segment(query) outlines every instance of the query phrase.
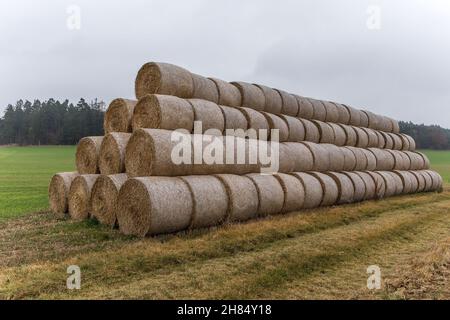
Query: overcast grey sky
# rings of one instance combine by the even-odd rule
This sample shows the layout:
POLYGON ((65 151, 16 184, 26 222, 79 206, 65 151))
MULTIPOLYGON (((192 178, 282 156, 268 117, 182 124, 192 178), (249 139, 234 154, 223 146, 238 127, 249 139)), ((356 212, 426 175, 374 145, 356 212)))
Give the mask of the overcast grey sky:
POLYGON ((97 97, 107 102, 116 97, 134 98, 134 76, 143 63, 149 61, 162 61, 177 64, 199 74, 231 80, 244 80, 268 85, 302 95, 332 100, 417 123, 437 124, 450 128, 450 0, 277 0, 141 0, 116 1, 112 0, 1 0, 0 5, 0 110, 19 99, 67 98, 76 102, 81 96, 90 99, 97 97), (80 29, 69 28, 77 20, 72 5, 80 9, 80 29))

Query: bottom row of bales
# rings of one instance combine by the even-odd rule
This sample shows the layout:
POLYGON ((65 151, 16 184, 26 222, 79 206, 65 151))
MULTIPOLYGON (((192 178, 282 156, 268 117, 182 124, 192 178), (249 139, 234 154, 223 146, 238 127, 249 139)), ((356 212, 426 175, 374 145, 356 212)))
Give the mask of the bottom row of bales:
POLYGON ((281 173, 273 175, 251 174, 241 176, 228 174, 174 177, 147 177, 128 179, 126 174, 108 175, 80 175, 76 173, 58 173, 52 178, 49 189, 50 210, 63 217, 68 212, 71 218, 78 220, 94 218, 101 223, 114 227, 118 226, 121 232, 128 235, 145 236, 176 232, 183 230, 215 226, 228 222, 244 221, 255 218, 307 209, 390 197, 398 195, 442 190, 442 177, 431 169, 419 171, 377 171, 331 172, 323 173, 315 172, 281 173))

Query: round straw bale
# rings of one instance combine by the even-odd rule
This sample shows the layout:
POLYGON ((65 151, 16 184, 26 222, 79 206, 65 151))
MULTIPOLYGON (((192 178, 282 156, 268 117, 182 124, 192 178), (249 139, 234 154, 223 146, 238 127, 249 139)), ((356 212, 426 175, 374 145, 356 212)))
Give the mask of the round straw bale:
POLYGON ((363 172, 357 171, 359 172, 354 172, 364 181, 365 187, 365 191, 364 200, 369 200, 378 198, 377 197, 376 190, 376 186, 374 178, 367 172, 363 172))
POLYGON ((419 184, 420 182, 418 178, 414 175, 412 171, 405 171, 406 175, 410 176, 411 184, 412 184, 411 187, 410 193, 413 194, 418 192, 420 186, 419 184))
POLYGON ((367 158, 365 154, 362 150, 361 148, 351 147, 345 147, 343 148, 347 148, 353 152, 355 156, 356 160, 356 165, 354 169, 356 171, 362 171, 367 170, 368 162, 367 158))
POLYGON ((395 174, 400 177, 402 186, 401 191, 397 193, 399 194, 407 194, 412 193, 414 188, 413 183, 412 176, 406 171, 401 171, 397 170, 392 172, 394 174, 395 174))
POLYGON ((402 141, 402 149, 400 150, 408 151, 410 147, 410 143, 408 139, 407 140, 406 135, 403 134, 399 134, 399 136, 402 141))
POLYGON ((367 171, 366 173, 371 176, 375 184, 375 199, 381 199, 385 197, 386 187, 386 183, 383 177, 377 172, 373 172, 367 171))
POLYGON ((225 174, 216 175, 222 182, 227 192, 228 198, 227 220, 231 222, 238 221, 243 221, 257 217, 258 209, 259 205, 258 200, 258 193, 254 184, 250 178, 246 176, 241 176, 225 174))
POLYGON ((69 213, 72 218, 76 220, 83 220, 89 218, 89 214, 91 209, 90 204, 91 194, 92 188, 97 179, 101 175, 93 174, 86 175, 80 175, 75 178, 72 182, 70 189, 69 188, 68 203, 69 213))
POLYGON ((386 145, 386 141, 385 138, 380 131, 375 131, 375 133, 377 136, 378 142, 378 146, 377 144, 376 148, 383 149, 384 149, 386 145))
POLYGON ((395 166, 395 160, 394 155, 389 152, 386 150, 375 148, 369 148, 368 150, 373 153, 376 159, 376 170, 382 171, 386 171, 393 170, 395 166))
POLYGON ((328 123, 328 125, 332 128, 334 135, 334 144, 338 146, 345 146, 346 144, 346 133, 344 129, 340 126, 338 124, 332 123, 328 123))
POLYGON ((412 170, 422 170, 424 167, 424 160, 417 152, 405 151, 404 150, 404 154, 406 154, 409 158, 410 162, 410 166, 409 169, 412 170))
POLYGON ((410 136, 405 134, 402 134, 402 138, 403 136, 407 141, 408 139, 409 145, 408 151, 415 151, 416 149, 416 143, 414 139, 410 136))
POLYGON ((297 115, 297 117, 299 117, 305 119, 313 119, 314 112, 314 108, 313 105, 309 99, 304 97, 299 96, 295 96, 297 99, 299 107, 299 111, 297 115))
POLYGON ((322 102, 322 101, 310 98, 309 99, 309 100, 313 106, 313 115, 312 119, 318 120, 321 121, 326 121, 326 117, 327 117, 325 105, 322 102))
POLYGON ((368 120, 368 125, 367 127, 371 129, 377 129, 379 124, 379 119, 377 115, 369 111, 365 110, 361 110, 362 112, 363 113, 364 113, 368 120))
POLYGON ((334 136, 334 132, 332 128, 328 123, 316 120, 312 120, 312 121, 319 131, 320 138, 319 142, 322 143, 330 143, 330 144, 334 143, 335 138, 334 136))
POLYGON ((305 141, 313 142, 315 143, 319 143, 320 141, 320 135, 319 131, 317 127, 312 121, 304 119, 300 119, 305 129, 305 141))
POLYGON ((339 103, 334 102, 337 108, 339 116, 338 117, 337 123, 344 124, 350 124, 350 114, 348 109, 343 105, 339 103))
POLYGON ((392 154, 392 155, 394 159, 394 170, 408 170, 410 166, 410 162, 408 162, 409 158, 405 155, 407 157, 403 157, 404 154, 401 152, 397 150, 385 150, 389 153, 392 154))
POLYGON ((279 142, 284 142, 288 141, 289 135, 289 129, 288 124, 285 120, 285 119, 276 115, 265 112, 261 112, 265 117, 269 125, 269 127, 271 131, 272 134, 272 130, 278 130, 279 136, 279 142))
POLYGON ((224 118, 225 129, 234 130, 242 129, 243 130, 247 130, 248 128, 248 124, 247 119, 241 109, 242 108, 237 108, 225 106, 219 106, 222 111, 224 118))
POLYGON ((216 103, 219 103, 219 92, 217 87, 214 81, 205 77, 192 73, 191 73, 194 85, 194 89, 193 98, 201 99, 209 101, 216 103))
POLYGON ((351 203, 353 202, 354 192, 355 192, 352 181, 351 180, 348 176, 342 173, 329 172, 328 175, 334 180, 338 187, 338 195, 337 204, 346 204, 351 203))
POLYGON ((225 81, 218 79, 214 78, 210 78, 216 85, 218 92, 218 104, 233 107, 240 107, 242 104, 242 98, 239 89, 235 86, 225 81))
POLYGON ((313 171, 323 172, 325 171, 329 171, 330 165, 330 154, 329 149, 326 148, 319 144, 314 143, 310 142, 304 142, 303 144, 309 149, 313 156, 313 171))
MULTIPOLYGON (((276 171, 286 173, 288 173, 293 172, 297 164, 298 159, 295 159, 292 151, 287 143, 274 143, 278 146, 278 150, 279 154, 278 157, 279 158, 274 160, 277 161, 278 159, 279 164, 279 169, 274 171, 276 171)), ((276 155, 272 155, 274 159, 276 155)), ((271 142, 270 145, 272 144, 271 142)))
POLYGON ((388 132, 392 132, 393 128, 393 124, 391 120, 388 117, 384 116, 380 116, 381 119, 379 125, 379 130, 381 131, 388 132))
POLYGON ((343 171, 354 171, 356 167, 357 163, 357 160, 354 152, 349 149, 345 147, 343 147, 342 146, 341 151, 344 155, 344 167, 343 171))
POLYGON ((425 170, 423 171, 426 175, 427 173, 431 178, 432 183, 430 191, 437 191, 441 192, 443 187, 443 180, 441 176, 436 172, 432 170, 425 170))
POLYGON ((98 137, 86 137, 81 139, 78 144, 76 152, 76 165, 77 171, 81 174, 94 174, 99 173, 98 161, 101 144, 103 140, 103 135, 98 137))
POLYGON ((427 192, 431 191, 433 185, 433 181, 431 177, 428 173, 425 172, 425 170, 421 170, 419 171, 415 171, 419 174, 424 178, 425 182, 425 187, 424 192, 427 192))
POLYGON ((299 106, 296 97, 291 94, 286 92, 282 90, 277 90, 279 93, 282 99, 282 108, 281 113, 286 115, 293 116, 297 116, 297 115, 299 111, 299 106))
POLYGON ((329 122, 333 123, 337 123, 339 119, 339 112, 337 107, 334 103, 327 101, 322 101, 325 107, 326 111, 326 121, 329 122))
POLYGON ((305 191, 305 194, 303 207, 308 209, 315 208, 319 207, 324 197, 324 191, 321 183, 318 178, 311 174, 302 172, 298 172, 291 174, 298 178, 301 182, 305 191))
POLYGON ((288 137, 288 141, 291 142, 301 142, 305 140, 306 131, 303 123, 300 119, 293 117, 284 115, 280 115, 281 118, 287 123, 289 132, 288 137))
POLYGON ((136 100, 131 100, 119 98, 120 99, 114 99, 110 104, 104 116, 104 128, 105 134, 112 132, 132 132, 132 122, 131 122, 135 106, 136 106, 137 102, 136 100))
POLYGON ((386 133, 392 138, 393 142, 393 150, 402 150, 403 148, 403 142, 400 136, 400 135, 392 133, 386 133))
POLYGON ((367 159, 367 165, 366 170, 371 171, 375 171, 377 168, 377 160, 375 156, 370 150, 366 149, 361 149, 365 155, 367 159))
POLYGON ((421 171, 410 171, 412 175, 413 174, 414 175, 418 182, 418 187, 416 191, 417 192, 419 193, 424 191, 426 187, 426 181, 424 177, 420 172, 421 171))
POLYGON ((331 206, 336 204, 338 200, 339 196, 339 191, 338 186, 334 179, 332 178, 328 175, 323 173, 317 172, 312 172, 311 174, 317 178, 321 184, 323 191, 324 196, 320 205, 321 206, 331 206))
POLYGON ((279 182, 282 188, 284 195, 284 202, 283 204, 282 213, 285 213, 297 211, 303 208, 304 203, 305 199, 305 191, 302 182, 298 178, 293 175, 286 174, 282 173, 279 173, 274 176, 279 182))
POLYGON ((126 174, 117 174, 113 175, 102 175, 98 177, 92 188, 90 203, 92 217, 94 217, 102 224, 114 227, 117 221, 117 203, 120 187, 126 182, 128 178, 126 174))
POLYGON ((249 83, 243 82, 231 82, 232 85, 236 86, 239 90, 241 94, 242 98, 242 107, 252 108, 252 109, 260 111, 264 111, 265 103, 265 97, 263 92, 260 88, 255 85, 249 83))
POLYGON ((249 174, 247 175, 252 181, 254 183, 258 193, 259 206, 257 211, 259 216, 275 215, 281 213, 284 205, 285 197, 284 192, 279 180, 273 175, 268 175, 253 173, 255 174, 249 174))
POLYGON ((282 143, 281 145, 286 145, 292 158, 294 162, 294 167, 293 172, 299 172, 312 171, 314 168, 314 164, 313 155, 311 151, 305 144, 301 143, 295 143, 290 142, 286 143, 282 143))
POLYGON ((141 177, 139 178, 129 179, 122 187, 119 192, 117 207, 117 217, 120 231, 126 235, 145 236, 176 232, 184 230, 188 228, 192 220, 193 204, 192 196, 186 183, 181 179, 174 177, 141 177))
POLYGON ((400 129, 398 121, 390 118, 388 119, 391 121, 392 125, 392 133, 396 133, 396 134, 400 133, 400 129))
POLYGON ((219 225, 225 220, 228 207, 228 197, 224 186, 218 178, 213 176, 186 176, 180 177, 187 185, 191 194, 193 203, 193 210, 190 225, 190 229, 209 227, 219 225))
POLYGON ((337 146, 332 144, 322 144, 322 146, 328 150, 330 161, 329 171, 334 171, 336 172, 343 171, 345 167, 345 155, 342 151, 343 148, 337 146))
MULTIPOLYGON (((396 191, 395 190, 395 195, 400 195, 404 193, 405 188, 405 184, 401 176, 394 172, 388 171, 390 172, 386 172, 391 175, 395 181, 396 191)), ((408 184, 408 187, 410 187, 410 184, 408 184)), ((409 176, 408 178, 408 183, 409 181, 409 176)))
POLYGON ((367 132, 365 131, 361 128, 357 127, 353 127, 356 133, 357 139, 356 147, 363 148, 367 148, 369 145, 369 138, 367 132))
POLYGON ((343 104, 343 106, 347 109, 350 116, 349 123, 349 125, 356 126, 360 126, 361 122, 361 117, 360 119, 359 111, 352 107, 343 104))
POLYGON ((127 144, 131 136, 131 133, 122 133, 114 132, 106 135, 102 142, 99 154, 99 167, 101 174, 106 175, 116 174, 125 172, 125 152, 127 144))
POLYGON ((380 132, 384 139, 384 149, 393 149, 394 147, 394 141, 393 139, 388 133, 384 132, 380 132))
POLYGON ((68 211, 68 196, 70 188, 72 182, 79 174, 75 172, 67 172, 65 173, 58 173, 53 176, 50 182, 48 192, 50 209, 54 213, 59 217, 63 217, 68 211))
POLYGON ((368 116, 364 111, 358 110, 358 112, 360 116, 360 127, 363 127, 368 128, 369 126, 369 120, 368 116))
POLYGON ((360 202, 364 200, 365 198, 366 190, 366 186, 363 179, 355 172, 344 172, 342 173, 349 177, 352 182, 354 189, 354 199, 353 197, 354 202, 360 202))
POLYGON ((225 128, 225 120, 222 111, 219 106, 215 103, 206 100, 196 99, 190 99, 186 101, 188 101, 192 107, 193 112, 194 116, 194 121, 201 123, 202 133, 204 133, 209 130, 209 132, 213 132, 212 128, 217 132, 216 135, 223 132, 225 128))
POLYGON ((346 140, 345 145, 348 146, 356 146, 357 140, 357 136, 355 131, 352 126, 342 124, 338 124, 345 132, 346 140))
POLYGON ((378 147, 379 144, 378 137, 375 130, 374 130, 367 128, 360 128, 367 133, 368 139, 368 147, 378 147))
POLYGON ((423 166, 419 169, 429 169, 430 167, 430 163, 429 159, 426 155, 421 152, 415 152, 422 158, 423 162, 423 166))
POLYGON ((378 171, 378 173, 382 176, 385 181, 386 189, 385 193, 385 197, 391 197, 395 195, 397 191, 397 185, 393 176, 387 171, 378 171))
POLYGON ((162 94, 176 96, 182 98, 192 98, 194 93, 194 82, 191 73, 185 69, 171 64, 165 63, 151 62, 143 65, 137 75, 135 83, 135 93, 137 98, 139 99, 148 94, 162 94))
POLYGON ((189 131, 193 131, 194 116, 194 112, 190 103, 186 100, 174 96, 162 95, 146 95, 139 100, 134 110, 132 121, 133 131, 141 128, 164 129, 170 130, 181 129, 185 129, 189 131))
POLYGON ((269 124, 266 118, 262 113, 252 109, 244 107, 242 107, 241 110, 246 118, 247 120, 248 125, 248 129, 251 129, 256 130, 256 134, 259 139, 261 135, 261 134, 260 130, 265 130, 268 134, 270 129, 269 124))
POLYGON ((267 86, 255 84, 256 86, 260 88, 263 93, 265 97, 265 104, 264 111, 270 113, 277 114, 281 114, 282 112, 283 102, 282 98, 280 94, 277 90, 267 87, 267 86))

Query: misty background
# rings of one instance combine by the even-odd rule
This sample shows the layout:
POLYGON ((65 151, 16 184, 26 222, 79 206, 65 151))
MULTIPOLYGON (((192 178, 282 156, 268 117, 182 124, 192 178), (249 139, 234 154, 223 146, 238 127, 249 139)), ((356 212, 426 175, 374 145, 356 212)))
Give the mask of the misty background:
POLYGON ((305 96, 336 101, 390 116, 400 120, 450 127, 450 2, 443 0, 389 0, 385 1, 347 0, 266 1, 262 0, 155 0, 101 1, 7 0, 0 2, 0 94, 0 116, 8 104, 13 104, 20 99, 69 99, 75 103, 82 97, 88 100, 98 98, 107 102, 117 97, 134 98, 134 78, 140 66, 148 61, 164 61, 182 66, 193 72, 230 81, 239 80, 261 83, 305 96), (79 28, 73 26, 73 15, 79 12, 79 28))

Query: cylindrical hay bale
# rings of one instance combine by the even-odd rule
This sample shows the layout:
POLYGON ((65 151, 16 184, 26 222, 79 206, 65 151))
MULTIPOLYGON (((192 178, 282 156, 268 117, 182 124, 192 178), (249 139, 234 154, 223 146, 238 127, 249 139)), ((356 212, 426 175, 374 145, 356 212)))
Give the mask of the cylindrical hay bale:
POLYGON ((120 189, 117 206, 117 217, 120 231, 126 235, 145 236, 176 232, 184 230, 188 228, 192 220, 193 204, 192 196, 187 184, 180 179, 175 177, 143 177, 139 178, 129 179, 120 189))
POLYGON ((374 130, 367 128, 360 128, 367 133, 368 137, 368 147, 370 148, 374 147, 375 148, 379 146, 378 136, 374 130))
POLYGON ((390 118, 388 119, 391 121, 392 125, 392 133, 396 133, 396 134, 400 133, 400 129, 398 121, 390 118))
POLYGON ((386 183, 383 177, 377 172, 373 172, 367 171, 366 173, 371 176, 375 184, 375 199, 382 199, 385 197, 386 187, 386 183))
POLYGON ((228 198, 227 220, 231 222, 238 221, 244 221, 256 217, 258 210, 258 193, 256 188, 251 179, 245 176, 241 176, 225 174, 216 175, 222 182, 227 192, 228 198))
POLYGON ((333 178, 338 187, 338 195, 337 204, 346 204, 351 203, 353 202, 354 192, 355 192, 352 181, 351 180, 348 176, 342 173, 328 172, 330 173, 326 173, 332 178, 333 178))
POLYGON ((248 122, 248 129, 251 129, 256 130, 256 135, 259 139, 260 138, 262 133, 260 130, 266 130, 267 136, 268 138, 269 128, 270 130, 269 124, 266 118, 262 113, 249 108, 243 107, 241 109, 248 122))
POLYGON ((394 172, 390 172, 389 170, 388 174, 392 176, 395 181, 396 191, 395 190, 395 195, 399 195, 403 194, 405 187, 405 185, 403 181, 399 175, 394 172))
POLYGON ((394 158, 394 170, 409 170, 411 167, 411 161, 410 159, 404 152, 396 150, 385 150, 388 152, 392 154, 394 158))
POLYGON ((114 132, 106 135, 102 142, 99 155, 99 167, 101 174, 106 175, 117 174, 125 172, 125 153, 126 147, 131 136, 131 133, 118 133, 114 132))
POLYGON ((103 135, 98 137, 86 137, 81 139, 78 144, 76 152, 76 165, 77 171, 81 174, 94 174, 99 173, 98 161, 101 144, 103 140, 103 135))
POLYGON ((409 145, 407 150, 410 151, 415 151, 416 149, 416 143, 414 139, 410 136, 405 134, 401 134, 402 137, 407 140, 409 145))
POLYGON ((425 187, 424 192, 428 192, 432 190, 433 185, 433 181, 430 175, 424 170, 419 170, 421 171, 415 171, 418 173, 422 175, 425 181, 425 187))
POLYGON ((366 186, 363 179, 355 172, 342 172, 351 179, 354 189, 354 199, 353 197, 354 202, 360 202, 364 200, 365 199, 366 191, 366 186))
POLYGON ((219 105, 223 105, 233 107, 238 107, 242 105, 242 98, 239 89, 235 86, 225 81, 219 79, 213 78, 209 78, 217 85, 219 105))
POLYGON ((357 171, 359 172, 354 172, 364 181, 365 187, 365 191, 364 200, 369 200, 376 199, 377 197, 375 180, 374 179, 368 172, 361 172, 357 171))
POLYGON ((91 194, 92 188, 97 179, 101 175, 93 174, 89 174, 87 175, 81 175, 75 178, 72 183, 69 191, 68 202, 69 209, 69 213, 72 218, 76 220, 83 220, 89 218, 90 208, 90 204, 91 194))
POLYGON ((262 114, 264 115, 269 125, 269 127, 271 131, 269 135, 269 137, 272 132, 272 130, 278 130, 279 138, 279 142, 284 142, 288 141, 289 137, 289 129, 288 124, 283 118, 276 115, 264 112, 262 114))
POLYGON ((319 131, 320 138, 319 142, 322 143, 326 143, 333 144, 335 139, 334 134, 334 132, 332 128, 328 123, 316 120, 311 121, 315 124, 319 131))
POLYGON ((343 171, 354 171, 356 167, 357 163, 356 157, 354 151, 353 153, 350 149, 343 147, 341 148, 340 148, 342 153, 344 154, 344 167, 343 171))
POLYGON ((352 146, 352 147, 356 146, 357 140, 357 135, 355 131, 352 126, 345 125, 341 124, 337 124, 345 131, 346 140, 345 145, 348 146, 352 146))
POLYGON ((275 215, 281 213, 283 208, 284 202, 285 197, 283 189, 278 179, 274 175, 270 175, 258 174, 249 174, 247 175, 254 183, 258 193, 259 206, 257 211, 259 216, 275 215))
POLYGON ((187 185, 192 196, 193 204, 193 210, 190 225, 190 229, 209 227, 219 225, 225 220, 228 207, 228 197, 224 186, 218 178, 213 176, 183 176, 185 177, 180 177, 187 185))
POLYGON ((375 171, 377 168, 377 160, 375 156, 372 152, 367 149, 361 149, 365 155, 367 159, 367 165, 366 170, 371 171, 375 171))
POLYGON ((393 130, 393 123, 392 119, 389 118, 385 116, 382 116, 383 122, 382 120, 382 124, 380 130, 386 132, 392 132, 393 130))
POLYGON ((418 193, 423 192, 425 191, 426 187, 426 181, 424 177, 420 172, 421 171, 411 171, 411 175, 412 173, 416 178, 418 182, 418 186, 417 191, 418 193))
POLYGON ((298 178, 301 182, 304 188, 305 192, 304 202, 303 207, 309 209, 316 208, 320 206, 324 197, 324 191, 321 183, 318 178, 308 173, 301 172, 297 172, 292 174, 294 176, 298 178))
POLYGON ((399 136, 402 141, 402 149, 400 150, 407 151, 408 151, 410 147, 410 144, 409 139, 407 139, 406 135, 402 134, 399 134, 399 136))
POLYGON ((362 113, 364 113, 368 120, 368 128, 376 130, 378 128, 379 124, 379 119, 377 115, 371 112, 366 110, 362 110, 362 113))
POLYGON ((356 133, 357 138, 356 147, 363 148, 367 148, 369 145, 369 138, 367 132, 366 132, 362 129, 358 127, 353 127, 353 129, 356 133))
POLYGON ((206 100, 196 99, 191 99, 187 101, 191 104, 193 111, 194 117, 194 121, 201 123, 202 133, 204 133, 210 129, 211 134, 217 135, 223 133, 225 126, 225 121, 224 116, 220 107, 216 104, 212 102, 206 100))
POLYGON ((255 85, 249 83, 243 82, 232 82, 231 84, 237 87, 241 93, 242 99, 241 106, 249 108, 260 111, 264 111, 265 103, 265 97, 263 92, 260 88, 255 85))
POLYGON ((293 116, 297 116, 297 115, 299 111, 299 106, 296 97, 291 94, 281 90, 277 90, 279 93, 282 99, 282 108, 281 113, 286 115, 293 116))
POLYGON ((344 171, 345 165, 345 155, 342 151, 343 148, 332 144, 322 144, 323 147, 327 149, 329 154, 330 160, 330 165, 328 170, 337 172, 344 171))
POLYGON ((288 137, 288 141, 291 142, 301 142, 305 140, 306 131, 303 123, 300 119, 293 117, 284 115, 280 115, 280 116, 287 124, 289 132, 288 137))
POLYGON ((325 171, 329 171, 330 165, 330 154, 329 149, 326 148, 319 144, 314 143, 310 142, 304 142, 303 144, 309 149, 313 156, 313 171, 323 172, 325 171))
POLYGON ((323 103, 319 100, 309 98, 309 100, 313 106, 313 115, 312 119, 313 119, 321 121, 326 121, 327 114, 326 113, 326 109, 323 103))
POLYGON ((358 112, 360 116, 360 127, 365 127, 365 128, 369 127, 369 120, 368 115, 364 112, 360 110, 358 110, 358 112))
POLYGON ((401 190, 396 194, 407 194, 412 193, 413 189, 413 185, 412 176, 410 175, 405 171, 400 171, 396 170, 396 171, 391 172, 399 177, 400 177, 401 181, 400 181, 402 186, 401 190))
POLYGON ((375 147, 381 149, 385 149, 386 143, 385 137, 382 135, 380 131, 375 131, 376 136, 377 134, 378 140, 378 145, 375 147))
POLYGON ((182 99, 174 96, 162 95, 146 95, 139 100, 134 110, 132 121, 133 131, 141 128, 164 129, 168 130, 185 129, 191 132, 193 130, 194 116, 194 112, 192 107, 188 100, 182 99))
POLYGON ((323 173, 317 172, 312 172, 311 174, 317 178, 321 184, 323 191, 323 197, 320 206, 331 206, 336 204, 338 200, 339 195, 339 191, 337 183, 329 176, 323 173))
POLYGON ((388 171, 378 171, 378 173, 382 176, 385 181, 386 188, 385 195, 386 198, 391 197, 395 195, 397 190, 397 186, 393 177, 388 171))
POLYGON ((326 111, 326 121, 329 122, 333 123, 337 123, 339 119, 339 112, 337 106, 331 102, 327 101, 323 101, 326 111))
POLYGON ((104 128, 105 134, 112 132, 132 132, 132 118, 135 106, 136 106, 137 102, 136 100, 131 100, 119 98, 112 101, 109 106, 104 116, 104 128))
POLYGON ((215 82, 205 77, 195 74, 191 73, 193 81, 194 89, 193 98, 201 99, 209 101, 216 103, 219 103, 219 92, 215 82))
POLYGON ((221 108, 224 118, 225 129, 236 130, 240 129, 245 130, 249 129, 248 128, 248 123, 247 119, 241 109, 242 108, 237 108, 225 106, 218 106, 221 108))
POLYGON ((350 122, 350 115, 349 111, 346 107, 339 103, 336 103, 334 102, 337 108, 339 116, 338 117, 337 123, 344 124, 349 124, 350 122))
POLYGON ((182 98, 193 98, 194 90, 194 82, 191 73, 185 69, 171 64, 165 63, 151 62, 143 65, 137 75, 135 83, 135 89, 136 97, 139 99, 148 94, 160 94, 176 96, 182 98))
POLYGON ((333 123, 328 123, 328 125, 332 128, 334 135, 334 144, 338 146, 345 146, 346 144, 346 135, 345 131, 342 127, 337 124, 333 123))
POLYGON ((411 172, 413 171, 403 171, 407 174, 406 175, 410 177, 411 183, 411 189, 409 193, 413 194, 418 192, 419 186, 419 179, 411 172))
POLYGON ((367 170, 368 163, 367 158, 361 148, 349 147, 344 147, 342 148, 347 148, 354 153, 356 160, 356 165, 354 169, 356 171, 363 171, 367 170))
POLYGON ((421 152, 415 152, 422 158, 423 162, 423 167, 420 169, 429 169, 430 167, 430 163, 429 159, 426 155, 421 152))
POLYGON ((394 149, 394 142, 393 138, 387 133, 385 132, 381 132, 379 133, 383 136, 385 144, 384 149, 394 149))
POLYGON ((256 86, 260 88, 263 93, 265 97, 265 104, 264 111, 270 113, 276 114, 280 114, 282 113, 282 109, 283 103, 282 98, 280 94, 277 90, 267 87, 267 86, 255 84, 256 86))
POLYGON ((53 176, 50 182, 48 191, 49 197, 49 203, 51 211, 57 215, 61 217, 68 212, 68 196, 70 188, 72 182, 79 174, 75 172, 68 172, 64 173, 58 173, 53 176))
POLYGON ((126 182, 128 178, 126 174, 117 174, 113 175, 100 175, 93 186, 90 200, 91 214, 94 217, 102 224, 114 227, 117 221, 117 203, 120 187, 126 182))
POLYGON ((392 138, 393 142, 393 150, 402 150, 403 148, 403 142, 400 136, 400 135, 392 133, 386 133, 392 138))
POLYGON ((313 119, 314 112, 314 108, 310 100, 304 97, 299 96, 295 96, 297 99, 298 104, 299 108, 299 113, 298 111, 297 117, 299 117, 305 119, 313 119))
POLYGON ((361 122, 359 111, 354 108, 347 105, 342 105, 348 110, 349 116, 350 114, 349 125, 354 126, 360 126, 361 122))
POLYGON ((409 170, 421 170, 428 169, 429 167, 429 161, 427 157, 423 154, 419 152, 404 151, 403 153, 405 154, 409 157, 410 161, 410 165, 409 170))
POLYGON ((375 148, 369 148, 368 150, 373 153, 376 159, 376 170, 382 171, 386 171, 393 170, 395 166, 395 160, 394 155, 389 152, 386 150, 375 148))
POLYGON ((300 119, 305 129, 305 141, 317 143, 321 142, 320 141, 320 135, 319 131, 317 127, 312 121, 304 119, 300 119))
POLYGON ((284 202, 282 210, 282 213, 285 213, 297 211, 303 208, 304 203, 305 199, 305 191, 302 182, 298 178, 292 175, 280 173, 275 175, 275 177, 279 182, 282 187, 284 195, 284 202))
POLYGON ((423 171, 426 175, 427 173, 431 178, 432 183, 430 191, 436 191, 441 192, 443 187, 443 180, 441 176, 436 172, 432 170, 425 170, 423 171))
POLYGON ((305 144, 301 143, 293 143, 289 142, 287 143, 283 143, 279 145, 286 145, 287 148, 294 162, 294 167, 293 172, 303 172, 312 171, 314 168, 314 164, 313 155, 311 151, 305 144))
MULTIPOLYGON (((297 164, 298 159, 294 158, 293 150, 290 149, 288 143, 278 143, 279 150, 278 159, 274 159, 277 157, 276 156, 275 154, 271 154, 273 162, 274 161, 278 161, 279 165, 279 169, 276 171, 279 172, 288 173, 293 172, 297 164)), ((270 151, 273 152, 273 150, 270 151)))

